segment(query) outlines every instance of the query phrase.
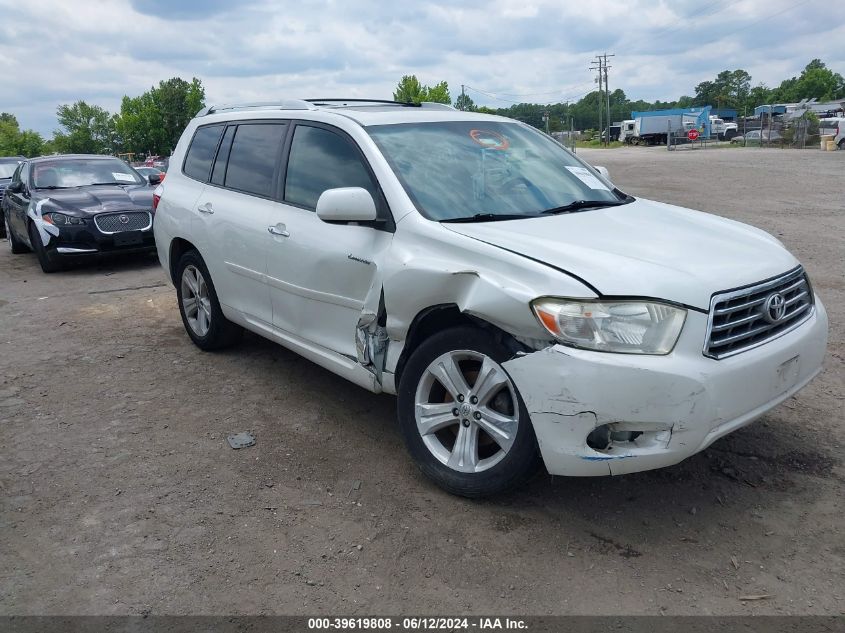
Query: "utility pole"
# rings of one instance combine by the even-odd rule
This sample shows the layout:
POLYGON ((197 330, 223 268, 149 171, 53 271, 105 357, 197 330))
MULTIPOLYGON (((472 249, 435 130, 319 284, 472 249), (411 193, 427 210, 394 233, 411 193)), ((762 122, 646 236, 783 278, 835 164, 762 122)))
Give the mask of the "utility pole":
POLYGON ((606 58, 615 56, 615 54, 609 54, 605 53, 603 56, 604 78, 604 84, 606 96, 607 129, 605 137, 605 143, 609 148, 610 138, 611 119, 610 106, 610 96, 608 76, 608 71, 609 67, 606 58))
POLYGON ((597 82, 599 87, 598 102, 598 129, 601 136, 602 129, 602 116, 603 102, 602 85, 603 79, 602 75, 603 71, 603 60, 601 56, 597 55, 595 61, 591 62, 590 70, 598 70, 598 77, 597 82))
POLYGON ((460 109, 463 110, 465 109, 465 85, 461 83, 461 94, 460 105, 461 103, 460 109))

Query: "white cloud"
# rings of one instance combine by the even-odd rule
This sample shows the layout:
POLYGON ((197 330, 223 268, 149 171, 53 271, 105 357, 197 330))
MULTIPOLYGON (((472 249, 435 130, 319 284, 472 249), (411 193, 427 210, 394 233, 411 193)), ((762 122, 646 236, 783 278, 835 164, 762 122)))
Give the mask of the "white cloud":
POLYGON ((81 98, 116 112, 123 94, 137 95, 163 79, 174 76, 202 78, 209 102, 251 101, 304 96, 341 96, 389 98, 402 74, 416 74, 425 84, 447 80, 455 97, 462 83, 499 96, 499 101, 471 91, 476 102, 494 106, 522 100, 547 102, 577 98, 594 87, 588 65, 596 52, 612 52, 611 88, 622 88, 630 98, 669 99, 693 92, 695 85, 725 69, 746 68, 756 83, 774 84, 798 73, 811 58, 818 57, 845 75, 845 20, 819 2, 788 0, 718 0, 708 3, 691 0, 561 2, 557 0, 434 0, 388 5, 378 0, 303 0, 299 2, 199 0, 101 0, 74 4, 58 0, 0 1, 0 73, 4 78, 0 109, 12 111, 24 125, 49 135, 56 126, 55 107, 81 98))

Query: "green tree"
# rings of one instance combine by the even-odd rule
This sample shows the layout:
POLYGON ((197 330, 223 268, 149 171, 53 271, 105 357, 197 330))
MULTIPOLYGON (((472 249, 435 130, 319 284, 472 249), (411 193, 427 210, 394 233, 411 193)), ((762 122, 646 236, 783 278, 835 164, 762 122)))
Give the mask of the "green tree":
POLYGON ((423 87, 415 75, 404 75, 393 94, 393 101, 409 103, 419 103, 423 101, 423 97, 427 89, 423 87))
POLYGON ((120 147, 120 141, 117 134, 115 117, 99 106, 89 104, 80 100, 71 105, 60 105, 57 109, 57 118, 62 129, 55 132, 53 142, 57 150, 63 153, 107 154, 119 151, 120 147))
POLYGON ((460 110, 465 111, 475 111, 476 107, 474 102, 471 97, 465 93, 458 96, 454 104, 454 107, 460 110))
POLYGON ((692 104, 700 106, 709 105, 716 107, 725 107, 738 108, 744 104, 750 89, 751 76, 746 70, 738 69, 733 71, 726 70, 719 73, 713 81, 702 82, 695 87, 695 96, 692 104))
POLYGON ((845 97, 845 80, 841 74, 833 72, 820 59, 813 59, 804 69, 799 77, 793 77, 785 80, 776 88, 772 92, 773 101, 780 102, 796 102, 803 99, 816 98, 822 101, 834 100, 845 97))
POLYGON ((431 87, 426 86, 421 84, 415 75, 404 75, 398 84, 396 89, 393 94, 394 101, 409 103, 434 102, 438 103, 451 104, 451 99, 447 82, 443 81, 431 87))
POLYGON ((38 156, 45 152, 45 143, 40 134, 32 130, 21 130, 16 118, 13 114, 2 112, 0 116, 0 156, 14 156, 21 155, 29 157, 38 156))
POLYGON ((127 151, 143 154, 147 153, 166 155, 172 152, 187 124, 204 105, 205 92, 200 80, 194 77, 190 83, 179 78, 170 78, 137 97, 124 97, 121 104, 121 111, 117 123, 117 129, 127 151))
POLYGON ((427 87, 426 86, 422 101, 446 104, 451 104, 452 102, 447 81, 443 81, 431 87, 427 87))

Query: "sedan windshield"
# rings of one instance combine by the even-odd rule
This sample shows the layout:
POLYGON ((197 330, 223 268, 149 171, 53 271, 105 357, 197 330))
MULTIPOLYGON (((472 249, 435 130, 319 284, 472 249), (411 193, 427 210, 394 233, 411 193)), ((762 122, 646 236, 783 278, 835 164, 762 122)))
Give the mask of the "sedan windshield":
POLYGON ((0 179, 11 178, 17 168, 18 163, 0 163, 0 179))
POLYGON ((589 208, 589 202, 598 202, 598 206, 621 204, 629 200, 549 137, 525 125, 505 121, 475 120, 384 125, 368 127, 368 131, 385 156, 420 212, 429 219, 438 221, 463 220, 486 221, 538 216, 546 212, 563 212, 589 208))
POLYGON ((92 185, 132 185, 145 184, 146 180, 141 177, 130 167, 119 159, 81 158, 77 159, 63 159, 33 163, 32 183, 34 188, 69 188, 92 185))

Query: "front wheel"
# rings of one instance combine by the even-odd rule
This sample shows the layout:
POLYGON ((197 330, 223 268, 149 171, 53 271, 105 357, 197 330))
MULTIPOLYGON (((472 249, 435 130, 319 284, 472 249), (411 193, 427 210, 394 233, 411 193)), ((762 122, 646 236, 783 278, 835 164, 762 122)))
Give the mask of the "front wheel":
POLYGON ((40 265, 44 273, 53 273, 59 271, 63 268, 61 262, 57 259, 59 256, 48 251, 42 240, 40 232, 34 222, 29 222, 28 227, 30 242, 40 265))
POLYGON ((205 263, 197 251, 193 250, 183 254, 177 266, 177 274, 176 285, 179 308, 185 329, 195 345, 206 351, 227 347, 239 340, 242 334, 242 328, 226 319, 220 306, 214 286, 205 263))
POLYGON ((525 406, 514 384, 501 364, 513 356, 513 352, 485 330, 469 327, 456 327, 437 334, 425 341, 411 356, 402 374, 398 397, 398 415, 402 434, 410 454, 424 474, 448 492, 467 497, 487 496, 503 492, 525 482, 540 465, 535 435, 525 406))

